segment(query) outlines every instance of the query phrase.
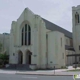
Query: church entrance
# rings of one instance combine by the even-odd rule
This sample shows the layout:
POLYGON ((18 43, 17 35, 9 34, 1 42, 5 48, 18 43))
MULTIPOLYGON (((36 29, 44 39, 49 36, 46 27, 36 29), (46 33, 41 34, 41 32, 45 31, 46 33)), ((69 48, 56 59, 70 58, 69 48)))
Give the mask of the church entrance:
POLYGON ((26 64, 31 64, 31 59, 32 51, 31 53, 28 49, 26 52, 26 64))
POLYGON ((23 55, 22 51, 18 51, 18 64, 22 64, 23 62, 23 55))

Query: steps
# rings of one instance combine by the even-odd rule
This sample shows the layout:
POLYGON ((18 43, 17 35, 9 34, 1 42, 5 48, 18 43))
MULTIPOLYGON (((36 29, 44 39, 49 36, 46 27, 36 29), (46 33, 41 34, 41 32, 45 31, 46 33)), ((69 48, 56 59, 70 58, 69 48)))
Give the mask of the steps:
POLYGON ((9 64, 9 66, 7 67, 5 67, 5 69, 12 70, 26 70, 24 71, 28 70, 32 70, 30 69, 28 64, 9 64))
POLYGON ((30 69, 28 64, 18 64, 16 68, 18 69, 16 70, 32 70, 30 69))

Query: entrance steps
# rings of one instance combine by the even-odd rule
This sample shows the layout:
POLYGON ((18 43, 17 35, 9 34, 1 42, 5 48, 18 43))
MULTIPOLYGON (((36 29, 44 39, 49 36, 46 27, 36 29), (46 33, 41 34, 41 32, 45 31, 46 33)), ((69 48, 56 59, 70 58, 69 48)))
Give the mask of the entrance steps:
POLYGON ((31 67, 30 69, 29 64, 10 64, 6 67, 5 68, 5 69, 12 70, 31 70, 31 67))

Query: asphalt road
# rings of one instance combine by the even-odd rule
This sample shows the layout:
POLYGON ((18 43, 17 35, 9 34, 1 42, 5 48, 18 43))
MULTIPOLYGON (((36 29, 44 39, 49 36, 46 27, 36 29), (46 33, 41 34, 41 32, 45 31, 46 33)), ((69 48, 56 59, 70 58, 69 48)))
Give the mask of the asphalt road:
POLYGON ((32 75, 22 75, 10 74, 4 74, 0 73, 0 80, 73 80, 73 77, 71 76, 44 76, 32 75))

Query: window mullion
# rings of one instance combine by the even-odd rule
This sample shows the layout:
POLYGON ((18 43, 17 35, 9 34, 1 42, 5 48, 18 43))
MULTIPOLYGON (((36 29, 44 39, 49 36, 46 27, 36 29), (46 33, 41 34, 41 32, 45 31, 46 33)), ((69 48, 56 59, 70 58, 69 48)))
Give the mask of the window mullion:
POLYGON ((27 47, 28 45, 28 24, 27 26, 27 47))
POLYGON ((21 30, 21 45, 23 45, 23 27, 21 30))
POLYGON ((24 33, 23 38, 23 42, 25 46, 25 25, 24 28, 23 35, 24 33))

